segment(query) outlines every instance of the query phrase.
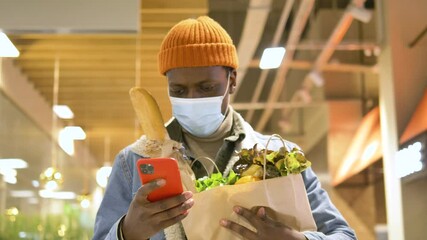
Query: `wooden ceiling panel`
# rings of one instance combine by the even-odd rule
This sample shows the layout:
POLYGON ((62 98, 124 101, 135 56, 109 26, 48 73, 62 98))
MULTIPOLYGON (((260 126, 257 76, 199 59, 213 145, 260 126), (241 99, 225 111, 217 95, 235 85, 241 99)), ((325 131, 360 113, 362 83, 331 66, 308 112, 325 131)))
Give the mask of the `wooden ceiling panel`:
MULTIPOLYGON (((96 60, 88 61, 84 61, 80 60, 61 60, 60 65, 61 69, 86 70, 100 70, 111 71, 120 70, 135 71, 135 60, 109 61, 96 60)), ((35 63, 31 60, 20 60, 16 62, 18 62, 22 69, 27 70, 43 70, 48 71, 50 70, 53 74, 54 66, 54 60, 39 60, 35 63)), ((141 58, 142 61, 147 60, 152 60, 152 57, 148 58, 141 58)))
POLYGON ((178 1, 174 0, 160 0, 162 1, 156 0, 143 0, 145 1, 141 1, 141 11, 144 11, 145 9, 156 8, 166 9, 170 8, 177 9, 182 8, 180 9, 187 8, 203 8, 207 10, 208 5, 207 1, 203 0, 182 0, 178 1))
POLYGON ((136 139, 137 135, 142 133, 137 124, 135 114, 128 93, 131 87, 137 84, 148 89, 154 96, 158 102, 165 120, 171 118, 171 108, 166 90, 167 84, 165 77, 158 73, 157 56, 162 39, 172 26, 182 19, 207 14, 207 1, 193 0, 184 0, 180 1, 170 0, 145 0, 141 2, 140 17, 140 32, 131 34, 115 33, 41 34, 43 33, 9 35, 11 39, 20 51, 20 57, 16 59, 15 64, 21 68, 23 72, 47 101, 52 105, 55 61, 59 59, 59 81, 58 104, 68 104, 75 114, 75 119, 64 121, 66 125, 73 124, 80 125, 86 130, 91 151, 93 155, 98 161, 99 165, 103 164, 106 153, 104 153, 104 139, 109 135, 114 134, 114 139, 111 139, 110 156, 115 156, 118 151, 136 139))
MULTIPOLYGON (((89 86, 87 87, 94 86, 106 85, 109 86, 117 86, 121 85, 130 86, 134 84, 135 80, 135 79, 130 78, 124 79, 91 79, 73 78, 69 78, 60 82, 60 90, 65 87, 79 86, 82 87, 89 86)), ((37 87, 42 87, 51 86, 53 79, 44 78, 34 79, 34 85, 37 87)))

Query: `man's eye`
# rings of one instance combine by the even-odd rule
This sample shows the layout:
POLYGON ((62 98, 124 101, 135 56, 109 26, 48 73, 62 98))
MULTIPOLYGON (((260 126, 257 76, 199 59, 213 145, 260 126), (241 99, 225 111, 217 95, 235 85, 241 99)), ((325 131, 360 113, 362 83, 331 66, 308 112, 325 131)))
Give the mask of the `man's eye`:
POLYGON ((209 92, 214 90, 215 88, 215 86, 213 85, 204 85, 206 86, 201 86, 201 90, 205 92, 209 92))
POLYGON ((170 94, 175 96, 184 94, 185 90, 184 92, 184 89, 170 89, 170 94))

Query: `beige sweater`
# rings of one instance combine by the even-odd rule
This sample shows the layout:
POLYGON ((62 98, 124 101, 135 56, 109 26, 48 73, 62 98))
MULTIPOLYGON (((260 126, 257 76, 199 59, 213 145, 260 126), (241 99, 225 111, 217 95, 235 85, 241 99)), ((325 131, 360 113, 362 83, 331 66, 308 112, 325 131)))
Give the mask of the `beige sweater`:
POLYGON ((214 168, 214 166, 211 161, 207 160, 206 157, 207 157, 215 161, 218 152, 223 143, 225 138, 230 135, 232 129, 233 121, 233 114, 229 113, 231 112, 228 108, 224 120, 220 126, 212 135, 207 138, 200 138, 192 135, 183 129, 183 137, 186 145, 190 149, 188 149, 193 158, 199 160, 208 171, 207 175, 211 174, 214 168))

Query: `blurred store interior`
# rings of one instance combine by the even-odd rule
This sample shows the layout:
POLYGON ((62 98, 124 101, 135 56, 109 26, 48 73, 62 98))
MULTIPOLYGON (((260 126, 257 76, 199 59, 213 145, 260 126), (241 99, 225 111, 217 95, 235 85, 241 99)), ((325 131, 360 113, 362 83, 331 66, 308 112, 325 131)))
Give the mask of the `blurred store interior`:
POLYGON ((128 93, 132 86, 144 86, 156 97, 165 120, 171 118, 171 109, 166 90, 166 79, 157 71, 157 53, 163 37, 174 24, 186 18, 209 15, 223 25, 237 46, 240 64, 238 71, 238 89, 232 100, 232 106, 258 131, 271 134, 276 133, 301 146, 326 190, 361 239, 424 239, 427 222, 427 42, 427 1, 369 0, 130 0, 22 1, 0 0, 0 239, 91 239, 94 220, 112 164, 117 153, 142 135, 128 93), (261 69, 260 64, 264 49, 283 47, 285 52, 276 68, 261 69), (69 106, 71 115, 59 117, 63 106, 69 106))

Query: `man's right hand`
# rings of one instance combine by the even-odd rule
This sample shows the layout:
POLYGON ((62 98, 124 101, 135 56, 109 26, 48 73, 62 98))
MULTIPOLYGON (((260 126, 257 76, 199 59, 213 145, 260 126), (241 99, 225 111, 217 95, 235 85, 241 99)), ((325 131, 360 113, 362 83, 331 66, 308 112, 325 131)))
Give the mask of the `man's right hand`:
POLYGON ((192 198, 193 194, 189 191, 184 192, 180 195, 154 202, 147 201, 147 197, 150 192, 165 185, 165 179, 157 179, 141 186, 132 201, 123 222, 122 229, 125 240, 134 240, 147 239, 149 238, 158 232, 184 219, 188 214, 188 210, 193 206, 194 202, 192 198))

